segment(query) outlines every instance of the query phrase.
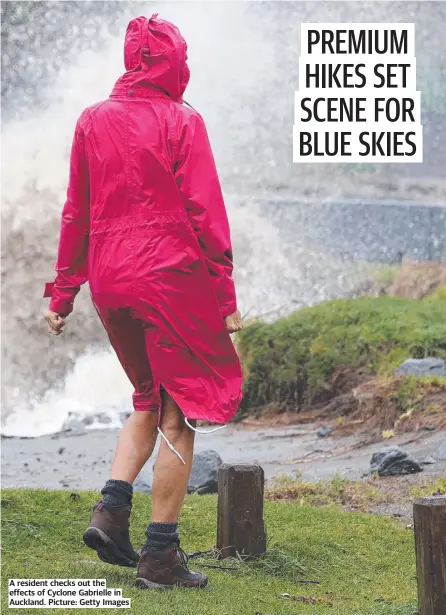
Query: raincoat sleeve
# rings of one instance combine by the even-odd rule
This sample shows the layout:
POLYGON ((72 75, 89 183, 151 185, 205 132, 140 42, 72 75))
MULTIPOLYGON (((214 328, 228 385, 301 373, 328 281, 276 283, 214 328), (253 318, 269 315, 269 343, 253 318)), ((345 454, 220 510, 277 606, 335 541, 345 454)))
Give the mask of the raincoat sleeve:
POLYGON ((175 165, 175 177, 191 222, 201 246, 223 317, 233 313, 237 310, 235 287, 232 276, 233 268, 233 258, 229 224, 220 184, 206 128, 203 119, 197 114, 182 128, 178 146, 178 158, 175 165))
POLYGON ((44 297, 51 297, 49 309, 63 315, 67 315, 72 312, 74 300, 82 285, 87 281, 88 273, 89 206, 89 178, 88 165, 85 153, 83 128, 79 119, 77 123, 71 151, 69 182, 66 201, 63 209, 59 242, 58 255, 55 267, 57 274, 54 282, 46 284, 44 297))

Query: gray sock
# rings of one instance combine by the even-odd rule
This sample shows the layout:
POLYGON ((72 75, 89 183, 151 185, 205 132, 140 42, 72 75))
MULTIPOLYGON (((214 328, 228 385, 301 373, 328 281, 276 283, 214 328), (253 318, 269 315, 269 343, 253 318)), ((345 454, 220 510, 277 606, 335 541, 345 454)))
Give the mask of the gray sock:
POLYGON ((163 550, 170 545, 175 542, 179 545, 178 524, 176 523, 151 523, 147 526, 146 533, 147 540, 144 549, 155 551, 163 550))
POLYGON ((105 507, 126 507, 131 506, 133 493, 133 488, 131 484, 125 481, 111 479, 106 482, 101 492, 103 496, 102 500, 105 507))

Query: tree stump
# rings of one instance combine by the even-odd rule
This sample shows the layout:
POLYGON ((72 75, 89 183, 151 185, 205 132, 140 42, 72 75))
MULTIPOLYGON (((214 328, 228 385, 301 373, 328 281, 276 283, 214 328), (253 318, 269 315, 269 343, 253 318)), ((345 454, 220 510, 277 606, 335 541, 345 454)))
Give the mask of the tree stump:
POLYGON ((446 615, 446 496, 434 496, 419 499, 414 502, 414 523, 416 558, 418 591, 419 615, 446 615))
POLYGON ((218 513, 217 546, 222 558, 236 555, 237 551, 241 555, 251 556, 264 554, 266 550, 266 536, 263 517, 264 489, 264 471, 260 466, 252 465, 234 465, 224 464, 219 468, 218 479, 218 513))

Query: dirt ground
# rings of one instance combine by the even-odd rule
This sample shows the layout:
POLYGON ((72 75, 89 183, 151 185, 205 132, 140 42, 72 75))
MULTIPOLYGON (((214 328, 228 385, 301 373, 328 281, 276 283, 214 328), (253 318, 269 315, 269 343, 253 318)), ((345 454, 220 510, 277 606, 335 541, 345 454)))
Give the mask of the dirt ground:
MULTIPOLYGON (((437 462, 423 466, 423 472, 408 476, 374 479, 373 486, 393 493, 392 502, 380 503, 373 512, 410 517, 410 490, 413 486, 431 483, 441 477, 446 477, 446 460, 437 460, 437 454, 441 443, 446 440, 446 430, 409 432, 384 441, 376 441, 376 437, 364 434, 318 437, 317 432, 321 424, 316 422, 296 425, 262 425, 254 420, 247 424, 231 425, 220 431, 207 435, 196 434, 196 452, 212 449, 217 451, 225 463, 254 463, 263 466, 268 487, 280 476, 295 477, 298 472, 302 480, 314 482, 331 479, 335 476, 362 482, 372 480, 366 477, 372 454, 385 446, 398 445, 421 461, 431 456, 437 462)), ((75 490, 80 489, 100 490, 108 475, 118 434, 117 430, 88 431, 80 435, 58 434, 32 439, 6 438, 2 440, 2 484, 4 488, 13 487, 75 490)), ((145 467, 145 478, 151 479, 154 456, 145 467)))

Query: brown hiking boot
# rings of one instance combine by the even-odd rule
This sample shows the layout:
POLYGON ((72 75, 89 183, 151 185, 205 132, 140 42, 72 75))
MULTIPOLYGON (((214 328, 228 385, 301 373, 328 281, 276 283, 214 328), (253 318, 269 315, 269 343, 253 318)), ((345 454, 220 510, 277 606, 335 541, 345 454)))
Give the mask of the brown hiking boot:
POLYGON ((201 588, 206 586, 208 582, 207 576, 201 573, 189 571, 187 563, 188 559, 187 556, 177 543, 174 543, 162 551, 154 551, 143 549, 140 559, 135 584, 141 589, 155 588, 156 589, 168 589, 174 586, 193 588, 201 588))
POLYGON ((93 515, 89 525, 83 536, 84 543, 90 548, 96 551, 98 556, 101 561, 111 564, 129 567, 136 567, 139 559, 139 555, 134 549, 130 541, 129 532, 129 519, 131 508, 129 507, 118 508, 116 512, 104 507, 103 503, 100 502, 93 507, 93 515))

